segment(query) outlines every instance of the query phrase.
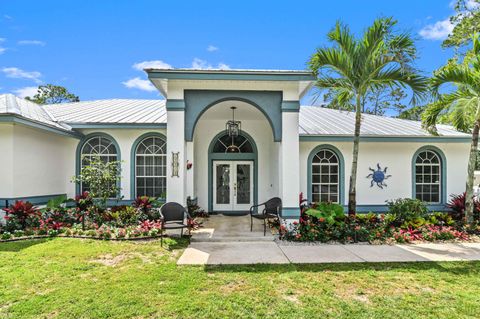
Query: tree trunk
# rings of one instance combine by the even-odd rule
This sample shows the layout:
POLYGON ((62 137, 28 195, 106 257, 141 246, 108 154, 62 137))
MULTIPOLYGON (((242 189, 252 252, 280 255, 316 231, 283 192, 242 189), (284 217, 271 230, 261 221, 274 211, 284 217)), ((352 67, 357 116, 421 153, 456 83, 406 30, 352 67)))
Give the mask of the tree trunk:
POLYGON ((468 165, 467 180, 466 185, 465 208, 465 217, 468 224, 471 224, 474 220, 474 212, 473 193, 474 173, 477 155, 479 134, 480 120, 476 120, 473 130, 471 146, 469 160, 468 165))
POLYGON ((361 103, 360 96, 361 95, 357 94, 356 99, 356 109, 354 138, 353 142, 352 163, 350 178, 349 192, 348 211, 349 216, 355 216, 356 212, 356 191, 357 169, 358 163, 359 145, 361 122, 361 103))

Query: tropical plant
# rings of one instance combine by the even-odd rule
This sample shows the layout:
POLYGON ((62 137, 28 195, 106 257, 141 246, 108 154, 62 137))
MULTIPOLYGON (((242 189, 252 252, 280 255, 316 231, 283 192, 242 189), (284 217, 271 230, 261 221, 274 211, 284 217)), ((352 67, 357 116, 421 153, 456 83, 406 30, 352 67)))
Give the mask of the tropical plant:
POLYGON ((89 192, 89 196, 95 200, 99 201, 100 207, 106 208, 108 199, 113 198, 118 198, 120 190, 120 161, 107 161, 103 160, 98 156, 90 156, 82 158, 82 161, 87 162, 87 165, 83 166, 79 175, 72 178, 73 182, 80 184, 88 185, 89 192))
POLYGON ((41 213, 33 204, 29 202, 19 201, 15 201, 15 203, 9 207, 4 209, 6 216, 4 217, 6 221, 6 229, 9 231, 19 230, 23 230, 29 227, 34 227, 38 226, 41 217, 41 213))
POLYGON ((425 224, 428 216, 428 210, 425 203, 417 199, 404 198, 400 198, 391 201, 387 201, 388 207, 388 213, 385 217, 386 223, 390 226, 401 227, 406 228, 411 227, 416 228, 425 224))
POLYGON ((447 115, 455 128, 462 131, 471 132, 472 136, 469 159, 467 170, 466 195, 466 204, 465 215, 468 223, 473 223, 473 193, 474 173, 478 148, 478 143, 480 124, 480 45, 479 34, 473 35, 473 48, 463 59, 462 64, 453 59, 435 73, 431 81, 432 89, 435 95, 439 97, 436 101, 428 106, 423 115, 423 121, 425 126, 435 134, 436 130, 435 125, 441 117, 447 115), (453 92, 449 93, 439 94, 439 89, 446 84, 452 84, 457 87, 453 92))
MULTIPOLYGON (((466 192, 456 195, 452 193, 450 200, 446 206, 452 211, 450 213, 455 220, 462 220, 465 218, 466 204, 466 192)), ((473 199, 474 215, 475 219, 478 219, 480 214, 480 201, 475 198, 473 199)))
POLYGON ((342 206, 338 204, 322 202, 317 204, 312 208, 306 210, 305 213, 306 215, 314 217, 320 220, 321 219, 327 223, 331 225, 337 222, 342 222, 345 218, 344 210, 342 206))
POLYGON ((362 101, 371 92, 378 90, 388 90, 394 88, 410 88, 412 92, 412 102, 415 103, 418 99, 423 98, 428 88, 427 79, 419 74, 413 65, 416 49, 411 36, 405 32, 399 32, 394 29, 396 21, 391 18, 382 18, 374 21, 373 25, 368 28, 361 38, 355 38, 348 27, 338 22, 333 30, 328 33, 328 39, 333 43, 333 47, 319 48, 312 56, 309 61, 309 67, 317 77, 316 87, 321 90, 334 90, 339 103, 352 104, 356 114, 349 191, 348 211, 350 215, 355 215, 356 205, 356 184, 361 122, 362 101))

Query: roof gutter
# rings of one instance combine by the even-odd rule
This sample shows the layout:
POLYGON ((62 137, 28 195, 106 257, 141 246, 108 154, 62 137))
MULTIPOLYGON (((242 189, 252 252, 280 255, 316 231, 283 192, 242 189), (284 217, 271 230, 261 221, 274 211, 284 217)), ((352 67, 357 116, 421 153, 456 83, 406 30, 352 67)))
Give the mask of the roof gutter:
POLYGON ((15 113, 4 113, 0 115, 0 123, 11 123, 23 125, 62 135, 79 139, 83 138, 83 134, 65 129, 62 129, 45 123, 30 119, 24 117, 15 113))

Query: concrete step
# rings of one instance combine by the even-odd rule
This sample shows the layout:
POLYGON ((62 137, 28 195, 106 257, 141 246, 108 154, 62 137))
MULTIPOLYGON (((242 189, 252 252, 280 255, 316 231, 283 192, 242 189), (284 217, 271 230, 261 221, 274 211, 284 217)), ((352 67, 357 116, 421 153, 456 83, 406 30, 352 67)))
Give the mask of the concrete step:
POLYGON ((233 242, 270 242, 274 241, 274 236, 266 234, 268 235, 266 236, 215 236, 211 237, 197 236, 192 236, 191 241, 192 242, 226 242, 224 243, 233 242))

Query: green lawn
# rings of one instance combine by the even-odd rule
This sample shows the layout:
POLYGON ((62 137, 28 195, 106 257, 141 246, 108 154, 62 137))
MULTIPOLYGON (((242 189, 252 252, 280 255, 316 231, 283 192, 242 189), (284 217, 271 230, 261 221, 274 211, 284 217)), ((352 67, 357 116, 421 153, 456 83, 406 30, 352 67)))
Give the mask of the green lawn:
POLYGON ((57 238, 53 239, 0 244, 0 318, 7 318, 339 318, 477 318, 480 314, 480 263, 471 262, 439 263, 300 265, 210 267, 176 266, 175 262, 184 247, 184 243, 170 242, 170 250, 162 249, 158 241, 145 243, 100 241, 57 238))

